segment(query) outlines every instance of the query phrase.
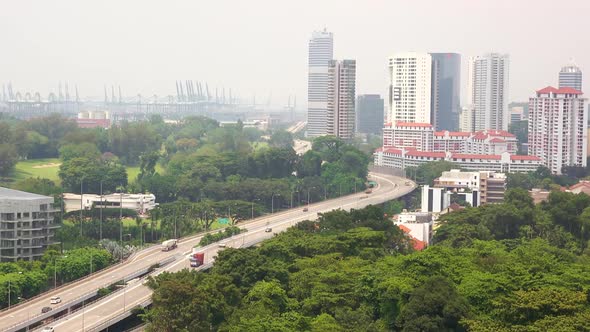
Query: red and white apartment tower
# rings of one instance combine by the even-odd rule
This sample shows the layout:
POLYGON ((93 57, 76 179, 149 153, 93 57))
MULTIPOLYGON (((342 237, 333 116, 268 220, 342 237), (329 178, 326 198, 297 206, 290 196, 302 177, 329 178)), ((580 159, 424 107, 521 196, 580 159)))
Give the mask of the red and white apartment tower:
POLYGON ((536 96, 529 99, 529 112, 528 133, 529 155, 540 157, 543 164, 549 168, 553 174, 561 174, 563 166, 575 166, 586 167, 588 128, 587 130, 588 116, 585 105, 586 101, 581 91, 567 87, 558 88, 547 87, 536 92, 536 96))

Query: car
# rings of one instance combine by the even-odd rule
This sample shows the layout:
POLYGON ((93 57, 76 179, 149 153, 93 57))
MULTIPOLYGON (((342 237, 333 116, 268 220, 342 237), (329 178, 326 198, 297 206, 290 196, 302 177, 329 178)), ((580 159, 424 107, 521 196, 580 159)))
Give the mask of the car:
POLYGON ((303 209, 303 212, 308 212, 308 208, 307 207, 303 209))
POLYGON ((50 326, 45 327, 42 331, 43 332, 52 332, 56 330, 52 327, 50 326))
POLYGON ((47 306, 45 307, 43 307, 41 311, 42 313, 46 313, 52 310, 52 308, 47 306))
POLYGON ((217 245, 221 248, 225 248, 226 247, 226 243, 220 243, 217 245))
POLYGON ((265 229, 265 232, 269 233, 267 232, 272 232, 272 228, 268 227, 265 229))
POLYGON ((56 297, 51 297, 50 302, 52 304, 57 304, 61 303, 61 298, 58 296, 54 296, 56 297))

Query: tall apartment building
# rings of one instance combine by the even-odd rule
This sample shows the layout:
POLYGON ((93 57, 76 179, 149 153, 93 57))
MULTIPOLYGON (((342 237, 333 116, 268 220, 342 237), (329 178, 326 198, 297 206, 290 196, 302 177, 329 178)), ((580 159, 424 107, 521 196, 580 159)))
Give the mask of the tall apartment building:
POLYGON ((528 146, 529 155, 537 156, 554 174, 561 174, 563 166, 586 166, 588 131, 587 127, 588 115, 585 106, 586 101, 581 91, 568 87, 561 88, 547 87, 536 92, 536 96, 529 99, 528 146))
POLYGON ((509 58, 507 54, 490 53, 485 55, 471 58, 469 62, 469 71, 468 75, 469 81, 468 87, 469 93, 468 104, 473 105, 475 130, 495 129, 496 130, 508 130, 509 117, 508 102, 509 58))
POLYGON ((430 53, 432 60, 432 84, 431 111, 434 121, 436 130, 448 130, 452 131, 457 130, 459 125, 460 103, 460 94, 461 58, 460 54, 454 53, 430 53))
POLYGON ((432 56, 427 53, 405 52, 407 53, 397 53, 389 58, 389 98, 388 103, 389 107, 388 122, 429 123, 435 125, 433 122, 434 119, 431 113, 432 56))
POLYGON ((54 213, 58 211, 53 206, 54 202, 54 198, 0 187, 0 261, 32 260, 41 257, 45 249, 50 245, 59 243, 54 240, 55 232, 60 226, 54 222, 54 213))
POLYGON ((579 67, 572 64, 562 67, 559 73, 559 88, 563 88, 568 87, 573 88, 577 90, 582 91, 582 73, 579 67))
POLYGON ((308 68, 308 115, 307 132, 308 136, 313 137, 321 136, 327 134, 326 121, 328 98, 328 80, 329 82, 328 70, 330 62, 333 58, 333 34, 325 30, 313 32, 312 37, 309 41, 308 68))
POLYGON ((381 134, 384 122, 384 101, 379 94, 366 94, 357 96, 356 115, 356 129, 358 133, 377 134, 381 134))
POLYGON ((462 107, 460 115, 460 131, 467 132, 471 132, 475 131, 475 115, 474 111, 473 106, 469 105, 468 106, 462 107))
POLYGON ((356 60, 331 60, 329 66, 328 97, 327 107, 326 126, 327 134, 335 136, 346 140, 354 138, 355 128, 355 100, 356 64, 356 60))

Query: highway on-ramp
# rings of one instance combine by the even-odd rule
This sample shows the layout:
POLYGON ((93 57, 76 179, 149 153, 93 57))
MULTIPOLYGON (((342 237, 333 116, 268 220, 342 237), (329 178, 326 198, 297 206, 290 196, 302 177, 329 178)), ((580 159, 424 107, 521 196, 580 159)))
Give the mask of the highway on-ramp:
MULTIPOLYGON (((0 313, 0 331, 10 331, 19 323, 40 312, 43 307, 49 306, 51 296, 61 296, 63 305, 89 292, 111 284, 128 276, 135 272, 149 267, 156 263, 173 258, 173 262, 157 270, 155 274, 165 271, 174 272, 190 266, 186 257, 200 240, 202 234, 181 240, 177 249, 164 253, 159 246, 143 250, 126 262, 65 287, 45 293, 37 298, 14 307, 10 310, 0 313)), ((371 204, 379 204, 402 196, 415 189, 415 183, 407 182, 406 178, 371 173, 371 179, 377 182, 378 186, 369 194, 362 192, 312 204, 305 211, 300 207, 261 217, 238 225, 248 231, 221 241, 227 247, 245 247, 272 237, 274 233, 282 231, 300 221, 317 219, 317 214, 337 209, 359 209, 371 204), (266 232, 266 228, 272 228, 272 232, 266 232)), ((126 285, 123 291, 116 292, 84 308, 51 323, 56 331, 88 331, 148 300, 152 293, 143 283, 143 279, 136 279, 126 285)), ((205 253, 206 264, 212 262, 218 250, 222 249, 217 243, 200 249, 205 253)), ((59 311, 59 304, 52 309, 59 311)))

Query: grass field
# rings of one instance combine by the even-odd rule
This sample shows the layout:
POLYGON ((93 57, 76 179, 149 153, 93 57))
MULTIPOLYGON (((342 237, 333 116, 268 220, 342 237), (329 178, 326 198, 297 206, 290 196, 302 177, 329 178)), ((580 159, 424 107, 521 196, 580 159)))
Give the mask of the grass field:
MULTIPOLYGON (((33 177, 33 178, 37 177, 50 179, 59 185, 60 181, 58 174, 59 170, 60 159, 56 158, 47 158, 45 159, 35 159, 20 161, 15 165, 15 170, 9 180, 16 182, 33 177)), ((141 170, 137 165, 132 167, 127 167, 128 181, 130 183, 134 181, 141 170)), ((159 163, 156 167, 156 171, 161 174, 165 171, 159 163)))
MULTIPOLYGON (((126 167, 128 178, 128 182, 131 183, 135 181, 140 171, 140 167, 138 166, 129 166, 127 167, 126 167)), ((157 164, 155 168, 156 170, 159 174, 163 174, 164 170, 160 164, 157 164)))
POLYGON ((51 180, 57 183, 60 181, 58 176, 60 160, 57 158, 48 158, 46 159, 35 159, 23 161, 18 162, 15 167, 15 171, 11 177, 14 181, 18 181, 23 180, 27 178, 34 177, 46 178, 51 180))

